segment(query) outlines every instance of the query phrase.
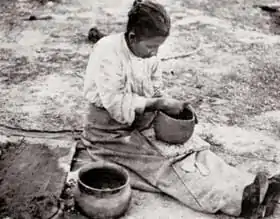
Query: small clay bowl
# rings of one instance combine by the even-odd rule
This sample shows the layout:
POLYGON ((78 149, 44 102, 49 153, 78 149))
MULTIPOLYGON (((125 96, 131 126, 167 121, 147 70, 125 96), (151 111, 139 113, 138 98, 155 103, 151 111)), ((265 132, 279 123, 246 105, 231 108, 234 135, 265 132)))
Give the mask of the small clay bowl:
POLYGON ((171 116, 159 111, 155 119, 154 128, 155 132, 155 136, 158 140, 163 141, 170 144, 182 144, 186 142, 190 139, 193 134, 196 121, 194 112, 188 107, 185 107, 183 111, 179 114, 175 116, 171 116))
POLYGON ((115 164, 102 161, 98 161, 81 168, 78 175, 78 181, 76 189, 74 193, 76 206, 85 216, 95 219, 96 218, 100 219, 109 218, 117 218, 123 215, 126 211, 128 209, 131 198, 131 188, 129 180, 129 176, 126 170, 119 166, 115 164))

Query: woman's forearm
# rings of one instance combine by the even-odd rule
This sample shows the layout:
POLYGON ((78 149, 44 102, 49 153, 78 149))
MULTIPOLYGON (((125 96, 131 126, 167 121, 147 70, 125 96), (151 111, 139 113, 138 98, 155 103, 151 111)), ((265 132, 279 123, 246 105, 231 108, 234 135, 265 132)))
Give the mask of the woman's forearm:
POLYGON ((145 111, 152 111, 161 110, 161 106, 163 101, 162 102, 162 98, 148 98, 146 101, 145 111))
POLYGON ((170 98, 168 98, 170 99, 161 97, 159 98, 150 98, 146 100, 145 110, 148 111, 154 111, 159 110, 164 112, 170 115, 176 115, 180 113, 184 108, 185 102, 170 98))

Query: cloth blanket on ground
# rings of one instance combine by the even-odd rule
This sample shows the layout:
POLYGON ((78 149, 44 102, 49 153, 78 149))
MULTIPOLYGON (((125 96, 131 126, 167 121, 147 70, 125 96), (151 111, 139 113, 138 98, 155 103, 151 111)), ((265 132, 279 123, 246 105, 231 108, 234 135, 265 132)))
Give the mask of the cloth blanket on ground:
POLYGON ((209 150, 209 146, 201 141, 195 134, 188 142, 183 145, 171 145, 155 140, 151 127, 156 113, 146 113, 138 117, 132 125, 128 127, 113 120, 105 109, 89 104, 86 117, 82 141, 88 152, 90 157, 94 160, 104 160, 115 163, 122 166, 128 170, 130 174, 132 187, 151 192, 160 192, 170 196, 189 207, 196 210, 207 213, 215 213, 219 211, 229 215, 239 216, 241 212, 241 207, 243 192, 244 188, 254 181, 254 175, 240 170, 227 164, 220 158, 209 150))

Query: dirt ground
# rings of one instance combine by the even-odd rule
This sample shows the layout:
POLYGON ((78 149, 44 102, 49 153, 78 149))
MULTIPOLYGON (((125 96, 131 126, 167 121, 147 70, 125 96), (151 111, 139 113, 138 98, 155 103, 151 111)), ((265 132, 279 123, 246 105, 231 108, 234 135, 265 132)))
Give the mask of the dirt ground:
MULTIPOLYGON (((161 62, 168 94, 180 99, 191 99, 198 115, 200 123, 196 128, 196 134, 209 143, 214 151, 232 165, 251 172, 265 170, 271 175, 280 171, 280 47, 280 27, 273 23, 275 18, 257 8, 251 7, 255 4, 274 3, 267 0, 262 1, 252 0, 248 1, 236 0, 161 0, 172 16, 172 34, 160 50, 160 57, 172 59, 161 62), (196 53, 186 58, 174 59, 172 57, 190 52, 200 47, 196 53)), ((106 34, 123 31, 125 27, 126 14, 132 2, 131 0, 114 1, 110 0, 72 0, 48 3, 43 6, 34 0, 0 1, 0 52, 0 124, 27 129, 47 130, 78 130, 82 128, 84 101, 82 95, 83 77, 92 45, 87 39, 88 28, 95 26, 106 34), (38 16, 53 16, 48 20, 25 21, 31 14, 38 16)), ((163 219, 174 218, 229 218, 223 215, 206 215, 198 213, 176 203, 168 198, 152 194, 135 191, 131 207, 124 219, 157 218, 163 219)), ((273 217, 280 218, 280 211, 273 217)))

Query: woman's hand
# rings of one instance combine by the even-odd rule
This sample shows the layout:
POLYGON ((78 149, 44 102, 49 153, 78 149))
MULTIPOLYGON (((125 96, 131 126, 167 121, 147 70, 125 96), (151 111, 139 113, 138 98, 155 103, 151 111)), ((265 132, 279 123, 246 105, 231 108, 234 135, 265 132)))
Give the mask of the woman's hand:
POLYGON ((179 112, 182 112, 185 106, 185 102, 170 98, 162 98, 164 99, 160 99, 158 108, 165 113, 172 116, 173 115, 177 115, 181 113, 179 112))
POLYGON ((176 100, 177 99, 167 98, 148 98, 146 101, 145 111, 154 111, 159 110, 164 112, 170 115, 176 115, 180 113, 184 108, 184 102, 176 100))
POLYGON ((148 111, 154 111, 158 110, 162 111, 167 114, 172 116, 173 114, 174 116, 179 114, 186 108, 193 112, 195 118, 195 122, 197 125, 198 121, 197 116, 194 110, 190 104, 189 103, 189 102, 180 101, 175 99, 169 98, 148 98, 146 102, 146 105, 145 110, 148 111))

